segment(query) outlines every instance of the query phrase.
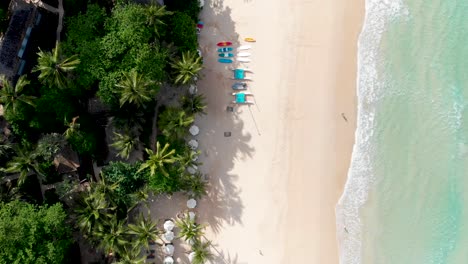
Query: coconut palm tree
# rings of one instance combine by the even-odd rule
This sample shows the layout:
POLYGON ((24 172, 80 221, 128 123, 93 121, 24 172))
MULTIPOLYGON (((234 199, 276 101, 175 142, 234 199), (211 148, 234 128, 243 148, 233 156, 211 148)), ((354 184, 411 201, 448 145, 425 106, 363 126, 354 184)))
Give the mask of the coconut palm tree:
POLYGON ((167 142, 161 150, 160 142, 156 141, 156 150, 154 151, 150 149, 146 148, 145 150, 148 155, 148 159, 140 166, 139 172, 145 169, 150 168, 150 175, 153 176, 155 175, 157 171, 161 172, 164 176, 168 177, 169 175, 165 167, 167 164, 171 164, 175 163, 178 159, 174 156, 175 152, 174 148, 173 150, 168 150, 170 145, 167 142))
POLYGON ((185 147, 182 152, 182 154, 178 154, 177 156, 178 162, 180 165, 182 171, 185 171, 186 168, 201 165, 201 163, 196 161, 201 152, 198 150, 193 150, 188 147, 185 147))
POLYGON ((185 217, 180 219, 176 220, 176 224, 179 229, 180 229, 179 236, 181 238, 182 238, 187 241, 195 241, 200 239, 204 234, 204 230, 205 226, 195 223, 195 221, 191 219, 190 218, 188 214, 186 214, 185 217))
POLYGON ((4 107, 5 112, 11 111, 15 113, 19 104, 27 104, 35 107, 34 100, 36 97, 22 94, 24 87, 30 83, 24 75, 19 78, 15 86, 10 83, 4 75, 0 75, 0 84, 4 87, 0 91, 0 103, 2 103, 4 107))
POLYGON ((43 173, 39 170, 39 165, 36 159, 37 157, 34 151, 28 150, 24 147, 17 147, 15 151, 16 155, 11 161, 7 163, 7 167, 4 171, 8 173, 19 173, 18 185, 20 185, 24 183, 27 177, 31 174, 35 174, 39 177, 44 177, 43 173))
POLYGON ((211 245, 211 241, 201 242, 203 241, 196 239, 198 240, 195 240, 192 246, 192 250, 195 254, 193 259, 191 263, 194 264, 203 264, 213 258, 213 255, 210 250, 211 245))
POLYGON ((150 6, 149 4, 145 10, 146 16, 147 14, 147 24, 154 27, 154 30, 157 36, 159 36, 158 27, 161 25, 165 25, 165 23, 160 19, 164 16, 173 14, 174 13, 167 10, 166 11, 166 6, 162 5, 164 6, 159 5, 156 1, 151 1, 150 6))
POLYGON ((144 187, 138 190, 129 196, 131 201, 130 204, 128 211, 129 212, 138 206, 139 203, 143 203, 144 207, 148 210, 148 215, 150 211, 149 208, 149 197, 150 191, 148 185, 145 185, 144 187))
POLYGON ((205 108, 206 108, 205 97, 201 94, 197 94, 199 95, 186 95, 182 97, 181 102, 182 107, 186 112, 194 114, 201 114, 206 115, 205 108))
POLYGON ((67 128, 64 133, 64 137, 67 139, 68 139, 73 136, 73 135, 79 131, 80 125, 77 121, 79 117, 80 116, 75 116, 77 117, 72 118, 72 122, 70 122, 70 123, 65 120, 65 124, 67 127, 67 128))
POLYGON ((96 195, 102 195, 111 206, 118 206, 120 201, 116 191, 119 187, 119 182, 111 183, 107 182, 106 178, 104 173, 100 173, 100 180, 95 182, 91 182, 90 187, 90 192, 96 195))
POLYGON ((141 248, 137 248, 126 245, 120 252, 119 255, 119 260, 113 263, 118 264, 145 264, 146 262, 146 256, 140 256, 141 252, 141 248))
POLYGON ((74 212, 77 214, 77 218, 76 222, 78 227, 86 234, 92 234, 92 230, 96 227, 104 224, 106 220, 110 219, 112 216, 111 211, 115 210, 115 207, 111 207, 109 203, 105 198, 104 194, 100 193, 92 193, 89 191, 78 199, 77 207, 74 212))
POLYGON ((39 80, 45 84, 54 85, 61 89, 65 88, 67 85, 67 74, 76 68, 80 61, 77 55, 74 55, 68 58, 64 58, 60 52, 60 46, 58 42, 55 48, 50 52, 45 52, 39 49, 38 56, 38 64, 33 70, 34 73, 40 71, 39 80))
POLYGON ((145 218, 143 214, 140 214, 137 219, 135 224, 129 224, 128 227, 129 231, 127 233, 135 236, 133 247, 137 248, 141 248, 142 245, 147 249, 149 249, 149 241, 154 241, 158 239, 160 232, 157 227, 157 223, 151 220, 150 217, 145 218))
POLYGON ((132 70, 128 73, 124 73, 124 76, 120 83, 116 84, 116 87, 119 88, 120 97, 119 102, 121 107, 126 104, 133 104, 139 107, 144 107, 146 103, 152 100, 155 92, 154 82, 146 80, 143 74, 139 74, 136 70, 132 70))
POLYGON ((8 141, 8 140, 4 138, 4 139, 0 141, 0 158, 7 158, 11 155, 13 148, 13 147, 12 143, 8 141))
POLYGON ((110 145, 113 147, 118 151, 117 155, 125 159, 128 159, 133 150, 137 148, 139 143, 139 141, 138 137, 134 136, 129 133, 126 133, 122 134, 114 132, 114 142, 110 145))
POLYGON ((194 175, 185 174, 182 176, 183 188, 188 194, 191 197, 198 199, 207 194, 207 185, 206 181, 203 180, 203 176, 201 172, 197 171, 194 175))
POLYGON ((123 251, 124 246, 128 244, 128 239, 126 236, 127 232, 127 228, 124 224, 124 222, 116 219, 115 215, 110 218, 105 220, 102 225, 98 225, 96 229, 93 232, 93 236, 99 240, 99 247, 105 251, 109 255, 123 251))
POLYGON ((178 60, 172 61, 174 62, 170 64, 175 71, 176 75, 174 82, 177 84, 181 84, 183 85, 188 83, 193 80, 193 78, 198 76, 198 74, 202 69, 201 57, 196 53, 191 51, 187 51, 182 53, 182 58, 178 60))
POLYGON ((0 185, 0 202, 8 203, 9 202, 20 199, 21 197, 20 193, 19 192, 19 188, 17 187, 12 187, 12 183, 11 181, 7 181, 5 185, 0 185))
POLYGON ((174 138, 179 138, 183 137, 187 133, 187 129, 194 121, 194 115, 188 115, 183 109, 173 108, 168 108, 160 115, 160 119, 158 124, 161 129, 163 134, 167 137, 174 138))

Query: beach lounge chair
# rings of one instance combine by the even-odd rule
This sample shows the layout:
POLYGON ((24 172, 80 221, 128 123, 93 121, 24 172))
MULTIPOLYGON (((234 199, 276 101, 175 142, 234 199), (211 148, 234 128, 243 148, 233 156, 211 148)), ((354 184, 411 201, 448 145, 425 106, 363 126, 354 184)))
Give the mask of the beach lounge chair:
POLYGON ((253 100, 250 100, 251 99, 253 99, 253 94, 246 92, 239 92, 237 93, 232 93, 233 96, 235 96, 235 100, 231 102, 235 104, 248 104, 246 105, 254 104, 253 100), (250 99, 248 98, 250 97, 250 99))
POLYGON ((246 71, 251 73, 251 71, 243 69, 235 69, 233 70, 234 72, 234 79, 239 80, 251 80, 251 78, 245 76, 246 71))
POLYGON ((246 90, 248 88, 248 84, 244 82, 237 82, 233 84, 232 87, 233 90, 246 90))

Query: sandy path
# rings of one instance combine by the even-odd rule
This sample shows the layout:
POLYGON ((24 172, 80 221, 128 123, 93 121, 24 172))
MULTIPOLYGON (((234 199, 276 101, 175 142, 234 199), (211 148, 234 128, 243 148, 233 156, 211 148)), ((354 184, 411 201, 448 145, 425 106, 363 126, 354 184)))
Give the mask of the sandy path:
POLYGON ((205 65, 204 78, 199 84, 199 91, 207 95, 208 115, 196 121, 202 130, 199 139, 202 152, 202 171, 208 173, 211 185, 210 195, 202 201, 199 209, 201 220, 210 223, 208 237, 213 240, 222 256, 218 256, 213 263, 234 263, 238 264, 257 263, 273 264, 278 263, 338 263, 334 209, 343 187, 349 162, 354 137, 355 109, 356 42, 363 13, 363 0, 344 1, 334 0, 327 1, 291 0, 286 2, 261 0, 243 1, 228 0, 207 2, 202 14, 205 25, 200 40, 205 65), (216 42, 226 40, 243 44, 240 40, 252 36, 258 40, 251 51, 253 63, 246 65, 254 71, 251 92, 255 93, 256 105, 251 107, 237 107, 233 113, 226 111, 226 107, 232 99, 229 79, 232 75, 227 66, 217 63, 216 42), (224 137, 224 132, 231 132, 231 137, 224 137))

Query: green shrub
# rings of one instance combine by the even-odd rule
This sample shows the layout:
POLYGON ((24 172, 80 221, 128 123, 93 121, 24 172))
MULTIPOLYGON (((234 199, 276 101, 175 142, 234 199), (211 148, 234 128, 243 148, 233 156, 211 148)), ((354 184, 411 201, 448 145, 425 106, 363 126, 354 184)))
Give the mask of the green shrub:
POLYGON ((196 31, 196 24, 190 17, 190 16, 185 13, 180 12, 176 12, 171 18, 171 33, 169 37, 169 42, 172 42, 178 48, 180 52, 187 51, 196 51, 198 46, 196 31))
POLYGON ((132 164, 121 162, 110 162, 110 164, 103 168, 102 172, 105 176, 106 180, 112 183, 118 183, 119 187, 115 190, 120 197, 125 197, 135 192, 144 186, 145 183, 148 179, 148 175, 147 171, 138 172, 140 167, 141 163, 136 163, 132 164))
POLYGON ((0 204, 0 238, 0 243, 3 247, 0 251, 0 263, 21 263, 26 264, 31 263, 44 263, 56 264, 65 263, 65 256, 72 241, 70 225, 66 223, 67 215, 59 203, 49 207, 45 206, 37 207, 28 203, 17 201, 0 204))
POLYGON ((195 22, 197 22, 199 13, 201 12, 200 4, 199 0, 166 0, 165 3, 169 11, 177 11, 182 12, 186 14, 195 22))

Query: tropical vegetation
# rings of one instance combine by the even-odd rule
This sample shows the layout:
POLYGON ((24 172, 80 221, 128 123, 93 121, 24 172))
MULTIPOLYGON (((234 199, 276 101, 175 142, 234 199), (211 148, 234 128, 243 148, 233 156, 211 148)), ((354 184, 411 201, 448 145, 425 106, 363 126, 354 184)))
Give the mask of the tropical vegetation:
MULTIPOLYGON (((149 208, 151 196, 160 194, 167 195, 179 192, 198 198, 206 194, 206 184, 201 173, 188 173, 189 169, 198 166, 197 158, 200 153, 188 147, 185 138, 197 115, 204 114, 206 105, 203 96, 189 94, 187 86, 194 83, 200 76, 203 62, 196 52, 198 44, 195 27, 200 9, 198 0, 174 0, 167 6, 161 6, 155 2, 147 5, 137 4, 127 0, 64 0, 65 14, 61 42, 49 41, 41 42, 36 50, 37 64, 27 68, 24 75, 11 78, 0 76, 0 103, 4 106, 0 136, 0 230, 13 230, 0 233, 0 263, 65 263, 73 242, 88 244, 106 258, 108 263, 145 263, 143 251, 149 248, 151 241, 160 241, 161 232, 149 208), (178 97, 169 104, 167 93, 173 93, 178 97), (99 174, 94 169, 97 165, 99 174)), ((205 262, 210 256, 207 244, 197 244, 203 234, 203 226, 185 218, 179 224, 184 227, 183 237, 194 241, 193 250, 205 262)), ((6 15, 0 12, 0 25, 6 15)))
POLYGON ((51 206, 37 206, 16 200, 6 203, 0 203, 0 210, 0 242, 1 246, 0 255, 0 262, 5 263, 27 263, 56 264, 65 263, 65 257, 72 243, 71 229, 67 223, 67 214, 60 204, 56 204, 51 206))

